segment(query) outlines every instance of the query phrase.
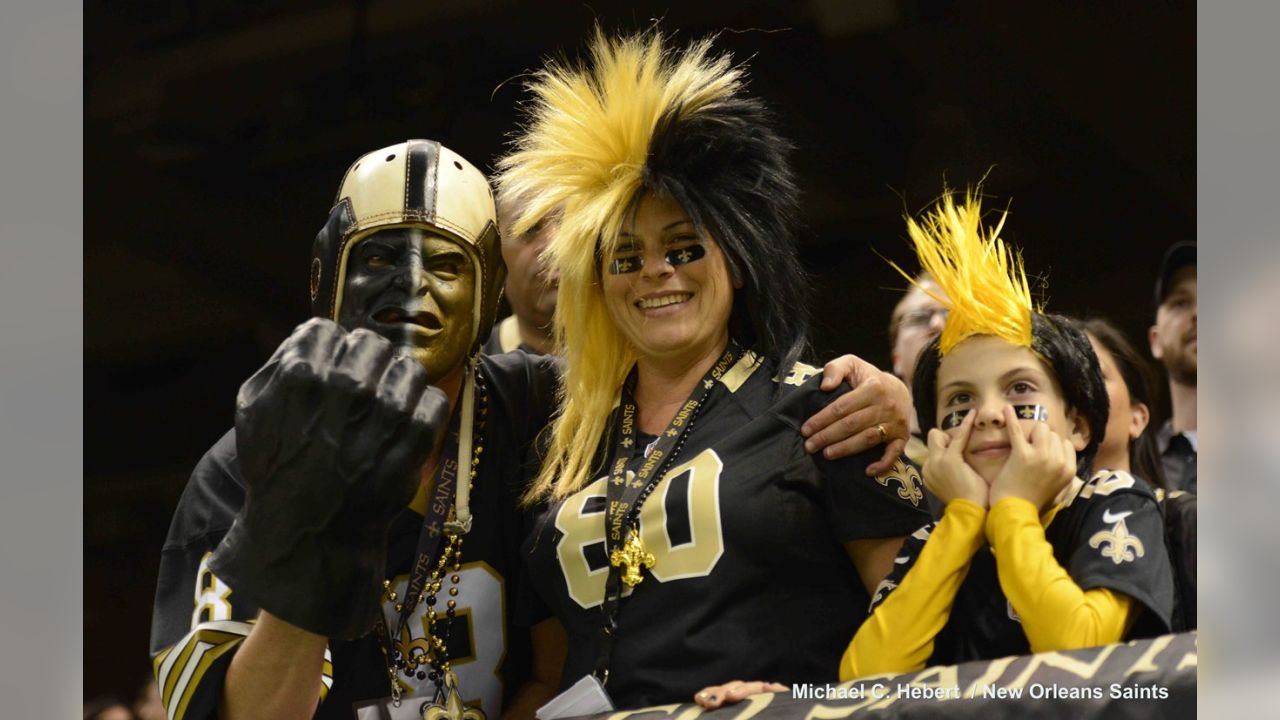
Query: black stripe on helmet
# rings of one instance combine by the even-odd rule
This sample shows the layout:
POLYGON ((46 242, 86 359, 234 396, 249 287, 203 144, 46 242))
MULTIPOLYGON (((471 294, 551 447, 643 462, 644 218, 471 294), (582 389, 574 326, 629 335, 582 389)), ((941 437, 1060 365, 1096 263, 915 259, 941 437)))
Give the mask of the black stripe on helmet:
POLYGON ((436 214, 437 188, 437 178, 440 149, 439 143, 432 141, 414 140, 408 142, 408 157, 406 165, 406 199, 405 208, 407 216, 416 216, 427 222, 434 221, 436 214))

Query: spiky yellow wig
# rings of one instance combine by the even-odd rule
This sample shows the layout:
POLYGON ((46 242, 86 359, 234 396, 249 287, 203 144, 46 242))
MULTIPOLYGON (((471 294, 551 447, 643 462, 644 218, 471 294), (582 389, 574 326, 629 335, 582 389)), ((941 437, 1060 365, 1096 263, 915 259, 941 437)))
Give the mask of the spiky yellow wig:
MULTIPOLYGON (((963 203, 957 207, 952 192, 944 189, 943 197, 918 222, 908 218, 908 232, 923 270, 930 273, 948 299, 929 293, 950 310, 943 332, 922 350, 915 369, 912 397, 920 427, 926 432, 936 426, 937 398, 937 375, 942 358, 964 340, 975 335, 992 335, 1033 352, 1055 376, 1067 408, 1082 414, 1090 428, 1090 441, 1077 458, 1085 472, 1106 429, 1109 407, 1101 369, 1087 337, 1073 321, 1062 316, 1045 313, 1042 306, 1034 305, 1020 253, 999 238, 1008 213, 1002 213, 992 229, 983 230, 978 190, 967 192, 963 203)), ((896 269, 914 283, 914 279, 894 263, 896 269)))
POLYGON ((1032 344, 1032 315, 1039 310, 1034 307, 1020 253, 1006 245, 1000 236, 1007 215, 1003 212, 993 229, 983 230, 980 198, 975 190, 967 192, 963 204, 957 206, 952 192, 945 190, 942 197, 919 221, 907 217, 907 228, 922 270, 931 276, 947 298, 939 297, 897 265, 892 266, 901 274, 951 311, 938 343, 943 356, 960 342, 973 335, 995 335, 1015 345, 1030 348, 1032 344))
POLYGON ((520 234, 548 213, 559 213, 559 226, 546 251, 560 275, 555 325, 557 348, 566 361, 562 389, 562 412, 553 427, 547 457, 528 497, 565 497, 588 483, 597 468, 596 450, 636 352, 607 315, 600 279, 601 260, 614 252, 623 223, 646 191, 669 195, 679 202, 701 232, 713 235, 745 286, 735 294, 731 331, 737 339, 781 363, 798 355, 807 334, 804 294, 807 284, 795 253, 794 224, 797 190, 785 156, 791 146, 773 133, 767 112, 757 100, 743 96, 743 71, 723 55, 712 57, 709 39, 678 49, 667 48, 660 32, 610 39, 597 29, 586 66, 553 61, 532 77, 525 129, 513 141, 513 152, 499 161, 499 194, 528 199, 509 231, 520 234))

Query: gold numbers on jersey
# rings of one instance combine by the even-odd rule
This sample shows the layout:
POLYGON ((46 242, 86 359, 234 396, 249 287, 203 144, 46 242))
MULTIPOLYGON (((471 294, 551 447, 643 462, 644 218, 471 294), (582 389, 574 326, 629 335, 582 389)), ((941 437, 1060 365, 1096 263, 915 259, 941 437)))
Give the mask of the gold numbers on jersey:
POLYGON ((789 374, 783 380, 784 383, 797 386, 803 385, 807 379, 820 372, 820 369, 804 363, 796 362, 789 374))
POLYGON ((227 620, 231 618, 232 607, 228 598, 232 589, 214 575, 207 565, 213 551, 205 553, 198 567, 194 591, 194 609, 192 617, 192 627, 204 622, 227 620))
MULTIPOLYGON (((660 582, 707 576, 723 554, 724 543, 719 500, 719 486, 723 463, 713 450, 709 449, 668 471, 643 506, 639 517, 640 535, 644 546, 656 559, 654 567, 648 571, 660 582), (690 537, 688 542, 672 543, 666 505, 682 501, 687 509, 690 537), (683 498, 669 498, 675 479, 688 476, 687 493, 683 498)), ((557 554, 570 597, 585 609, 602 604, 608 570, 607 563, 593 569, 587 559, 588 549, 596 546, 602 554, 605 543, 605 489, 608 478, 601 478, 567 499, 556 513, 555 526, 564 534, 557 546, 557 554)))
MULTIPOLYGON (((456 604, 456 617, 449 644, 452 666, 462 702, 480 705, 490 717, 496 718, 501 708, 503 685, 499 668, 508 651, 506 628, 503 618, 506 587, 502 576, 485 561, 471 561, 463 564, 456 573, 446 573, 447 587, 458 588, 459 594, 444 596, 456 604), (455 574, 459 578, 456 583, 451 580, 455 574)), ((416 618, 405 625, 396 641, 396 648, 412 657, 429 650, 427 608, 424 603, 415 610, 416 618)), ((428 695, 434 686, 430 680, 420 680, 400 674, 400 681, 410 687, 412 696, 428 695)), ((383 607, 384 617, 392 629, 397 624, 399 615, 394 602, 384 597, 383 607)), ((391 584, 398 597, 404 597, 407 591, 408 574, 395 577, 391 584)), ((444 612, 446 608, 436 606, 437 612, 444 612)))

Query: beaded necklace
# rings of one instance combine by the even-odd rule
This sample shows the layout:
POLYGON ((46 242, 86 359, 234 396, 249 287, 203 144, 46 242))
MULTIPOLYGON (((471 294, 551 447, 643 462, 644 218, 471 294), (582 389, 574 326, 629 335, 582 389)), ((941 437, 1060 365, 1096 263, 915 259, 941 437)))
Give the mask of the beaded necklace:
MULTIPOLYGON (((464 533, 455 522, 457 509, 450 507, 447 518, 434 517, 429 503, 419 547, 419 554, 403 598, 392 588, 390 579, 383 579, 384 600, 392 602, 400 619, 395 638, 390 637, 385 621, 380 615, 375 629, 380 637, 379 645, 391 686, 393 704, 398 708, 402 697, 409 687, 398 675, 435 683, 435 706, 450 699, 447 695, 456 693, 456 679, 451 670, 448 647, 456 611, 464 533), (415 607, 426 606, 426 648, 413 647, 401 640, 405 635, 405 621, 415 607), (427 542, 440 531, 432 532, 430 525, 439 525, 442 518, 444 544, 432 563, 427 542), (448 599, 442 612, 436 608, 448 573, 448 599)), ((482 453, 488 406, 488 392, 482 374, 476 372, 474 376, 477 411, 472 421, 472 451, 467 485, 475 482, 482 453)), ((437 486, 451 483, 445 472, 459 449, 454 441, 439 460, 435 480, 437 486)), ((467 709, 468 715, 484 717, 472 709, 467 709)))

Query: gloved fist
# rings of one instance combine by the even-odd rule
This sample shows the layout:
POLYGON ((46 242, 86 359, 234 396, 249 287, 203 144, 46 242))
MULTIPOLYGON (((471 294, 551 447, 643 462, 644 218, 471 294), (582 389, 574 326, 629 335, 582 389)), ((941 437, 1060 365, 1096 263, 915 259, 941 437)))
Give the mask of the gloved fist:
POLYGON ((330 320, 315 318, 299 326, 258 372, 242 385, 236 404, 236 432, 239 463, 248 489, 245 505, 211 560, 211 568, 226 583, 257 606, 301 628, 333 638, 352 639, 367 633, 377 618, 384 574, 387 534, 392 520, 413 499, 423 465, 446 432, 449 404, 443 392, 429 385, 425 369, 410 357, 396 356, 388 340, 366 329, 347 332, 330 320))

